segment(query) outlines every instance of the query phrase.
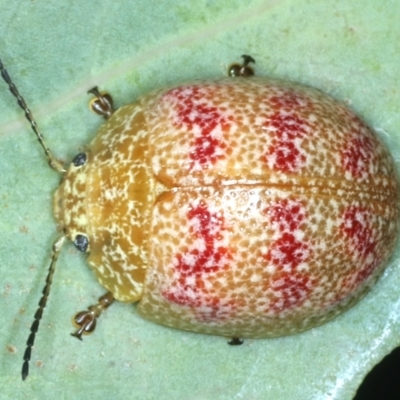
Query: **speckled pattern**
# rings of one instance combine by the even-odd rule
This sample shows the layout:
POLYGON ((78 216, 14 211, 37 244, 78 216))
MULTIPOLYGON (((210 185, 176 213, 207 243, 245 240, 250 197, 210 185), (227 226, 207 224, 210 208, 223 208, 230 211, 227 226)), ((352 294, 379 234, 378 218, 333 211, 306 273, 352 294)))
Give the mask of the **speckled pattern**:
POLYGON ((88 149, 88 162, 79 173, 72 166, 55 197, 56 216, 72 238, 79 232, 87 233, 90 241, 89 262, 101 283, 121 301, 140 301, 138 310, 147 319, 176 328, 226 336, 263 337, 295 333, 325 322, 355 303, 378 278, 395 245, 398 233, 399 190, 391 157, 369 128, 346 107, 316 90, 285 82, 254 78, 229 78, 222 81, 194 83, 152 93, 132 105, 122 107, 108 120, 88 149), (84 172, 79 185, 72 182, 84 172))

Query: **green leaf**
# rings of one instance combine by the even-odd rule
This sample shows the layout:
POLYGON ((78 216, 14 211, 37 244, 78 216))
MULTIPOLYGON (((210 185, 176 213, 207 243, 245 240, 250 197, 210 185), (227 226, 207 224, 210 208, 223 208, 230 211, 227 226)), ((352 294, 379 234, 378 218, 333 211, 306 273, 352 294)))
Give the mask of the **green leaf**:
MULTIPOLYGON (((2 285, 0 295, 2 323, 0 327, 0 392, 2 398, 52 399, 57 398, 178 399, 349 399, 371 367, 398 344, 400 328, 399 271, 399 249, 379 283, 357 306, 328 324, 299 335, 277 339, 247 340, 243 346, 232 348, 221 338, 176 331, 141 320, 131 304, 115 304, 100 318, 96 332, 81 343, 70 336, 72 315, 94 302, 104 292, 85 263, 84 257, 68 245, 59 259, 52 292, 33 350, 30 375, 24 383, 20 374, 25 343, 45 278, 53 241, 57 236, 52 214, 52 195, 59 182, 57 174, 49 170, 41 150, 15 101, 3 84, 0 89, 0 266, 2 285)), ((256 74, 299 81, 319 88, 346 102, 371 125, 390 147, 397 164, 400 157, 400 87, 399 82, 400 48, 399 1, 389 0, 384 2, 291 0, 214 1, 210 0, 62 1, 11 1, 0 0, 0 56, 32 110, 49 146, 58 157, 68 161, 95 136, 101 120, 88 111, 86 91, 96 84, 112 93, 119 107, 152 89, 186 80, 223 77, 229 64, 239 60, 240 54, 251 54, 257 61, 256 74)))

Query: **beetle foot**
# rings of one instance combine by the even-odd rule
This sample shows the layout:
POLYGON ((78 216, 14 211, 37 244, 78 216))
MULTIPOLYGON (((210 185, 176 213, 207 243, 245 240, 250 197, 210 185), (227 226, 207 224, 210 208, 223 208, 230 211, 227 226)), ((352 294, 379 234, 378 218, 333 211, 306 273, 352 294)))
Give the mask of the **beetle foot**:
POLYGON ((111 292, 107 292, 106 294, 98 298, 98 303, 89 307, 88 310, 79 312, 75 315, 74 319, 74 323, 79 329, 75 332, 70 334, 75 337, 82 341, 82 334, 90 334, 95 330, 97 319, 103 311, 109 307, 114 301, 114 297, 111 292))
POLYGON ((247 55, 242 55, 243 60, 243 64, 233 64, 229 67, 228 71, 228 75, 234 77, 244 77, 253 76, 254 72, 253 68, 248 65, 251 63, 255 64, 255 61, 251 56, 247 55))
POLYGON ((114 110, 112 96, 107 93, 100 93, 97 86, 88 91, 89 94, 93 94, 95 97, 90 101, 89 108, 97 114, 107 119, 113 114, 114 110))
POLYGON ((245 342, 244 341, 237 337, 232 337, 232 339, 226 343, 229 343, 227 344, 234 346, 241 345, 245 342))

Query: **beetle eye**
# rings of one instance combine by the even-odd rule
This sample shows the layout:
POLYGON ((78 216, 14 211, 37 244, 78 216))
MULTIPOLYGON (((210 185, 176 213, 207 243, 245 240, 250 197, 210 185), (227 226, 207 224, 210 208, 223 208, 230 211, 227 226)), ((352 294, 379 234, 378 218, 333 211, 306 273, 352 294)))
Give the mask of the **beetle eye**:
POLYGON ((86 252, 88 248, 89 244, 89 240, 88 239, 85 235, 79 234, 77 235, 76 235, 75 239, 73 242, 73 243, 78 250, 82 252, 86 252))
POLYGON ((73 158, 72 163, 77 167, 81 166, 85 164, 87 160, 87 156, 86 153, 83 152, 78 154, 73 158))

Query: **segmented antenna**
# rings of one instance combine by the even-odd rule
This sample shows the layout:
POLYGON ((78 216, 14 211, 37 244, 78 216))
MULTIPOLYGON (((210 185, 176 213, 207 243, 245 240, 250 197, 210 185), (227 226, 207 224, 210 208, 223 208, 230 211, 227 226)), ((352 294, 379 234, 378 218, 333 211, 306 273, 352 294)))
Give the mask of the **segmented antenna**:
POLYGON ((12 81, 7 71, 4 67, 0 58, 0 69, 1 75, 3 79, 7 84, 10 91, 17 100, 18 104, 25 114, 26 119, 28 120, 40 144, 44 150, 46 156, 48 160, 50 167, 60 173, 66 172, 64 166, 54 157, 49 149, 46 144, 42 135, 38 129, 37 125, 32 115, 30 110, 27 106, 23 98, 12 81))
POLYGON ((31 358, 31 350, 34 344, 35 338, 36 333, 37 333, 44 309, 46 306, 47 300, 49 295, 52 282, 52 279, 55 269, 56 262, 63 244, 67 236, 62 236, 56 240, 53 245, 53 252, 44 288, 42 292, 42 296, 38 304, 38 308, 34 316, 34 320, 30 328, 31 332, 26 343, 26 349, 24 353, 23 360, 24 360, 21 373, 22 377, 22 380, 25 380, 29 373, 29 362, 31 358))

